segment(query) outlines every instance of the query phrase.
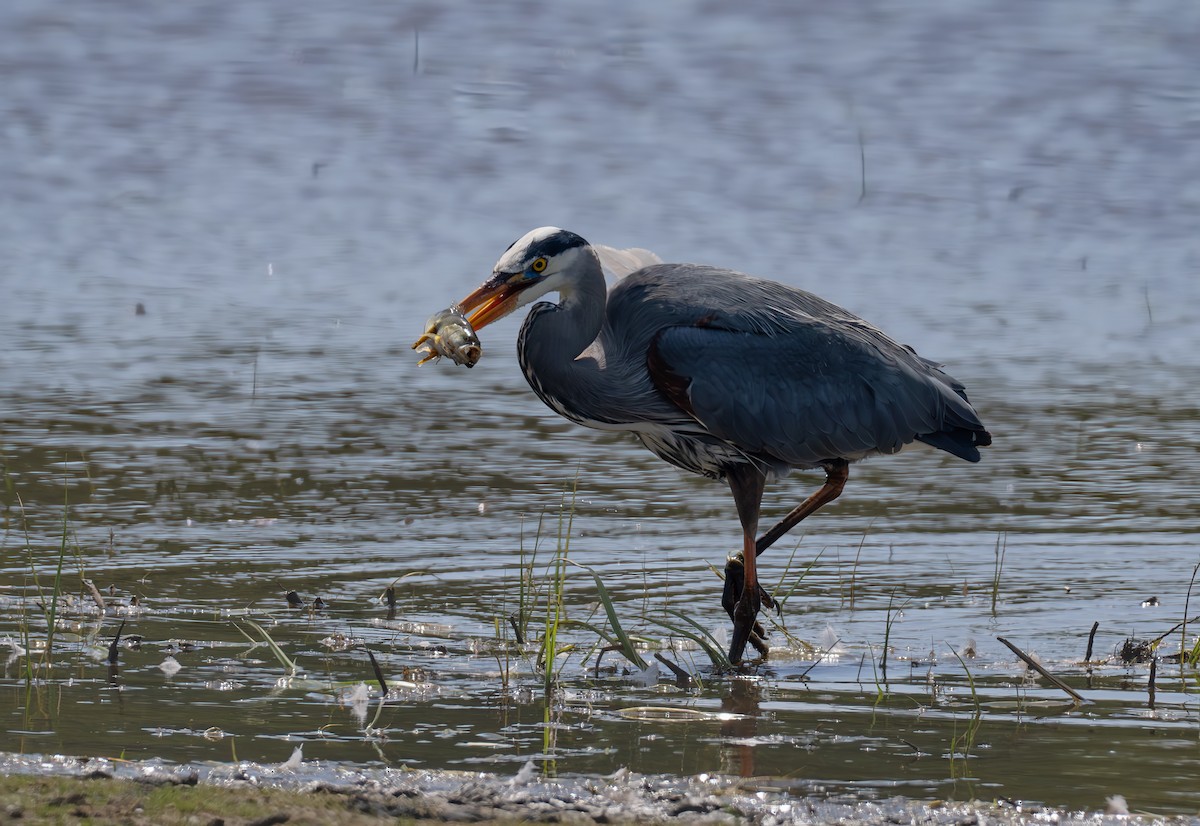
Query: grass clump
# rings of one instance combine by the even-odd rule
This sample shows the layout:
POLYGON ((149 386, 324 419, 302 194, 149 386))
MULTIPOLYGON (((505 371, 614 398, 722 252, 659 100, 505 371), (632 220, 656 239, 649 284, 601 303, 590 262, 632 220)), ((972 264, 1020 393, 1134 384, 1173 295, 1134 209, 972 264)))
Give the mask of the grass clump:
POLYGON ((973 705, 973 712, 965 730, 960 734, 957 730, 957 719, 955 723, 955 730, 949 745, 949 758, 951 762, 951 776, 956 777, 956 759, 961 758, 965 765, 966 759, 970 757, 975 744, 976 737, 982 724, 982 706, 977 691, 973 675, 961 655, 953 647, 946 643, 961 665, 968 679, 973 705))

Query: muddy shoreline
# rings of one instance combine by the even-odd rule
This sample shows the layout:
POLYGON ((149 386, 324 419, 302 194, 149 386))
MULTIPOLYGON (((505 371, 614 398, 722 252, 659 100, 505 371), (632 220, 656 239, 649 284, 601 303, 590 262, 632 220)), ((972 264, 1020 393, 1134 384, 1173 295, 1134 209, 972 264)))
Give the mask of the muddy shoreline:
POLYGON ((1194 818, 1063 810, 1010 801, 984 802, 917 801, 898 796, 880 800, 855 800, 845 796, 797 795, 772 789, 769 778, 758 781, 707 775, 687 778, 641 775, 623 770, 606 777, 543 778, 529 765, 510 778, 488 773, 328 768, 299 761, 273 765, 254 764, 168 765, 164 763, 7 755, 1 783, 5 818, 30 822, 70 815, 99 823, 317 823, 336 817, 338 822, 364 823, 383 818, 434 822, 643 823, 665 822, 779 824, 837 823, 848 824, 920 823, 924 824, 1127 823, 1195 823, 1194 818))

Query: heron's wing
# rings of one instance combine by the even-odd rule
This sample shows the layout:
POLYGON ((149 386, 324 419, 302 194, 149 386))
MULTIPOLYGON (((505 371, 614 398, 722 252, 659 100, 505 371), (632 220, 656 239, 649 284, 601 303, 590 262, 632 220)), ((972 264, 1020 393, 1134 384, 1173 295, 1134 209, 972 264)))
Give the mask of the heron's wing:
POLYGON ((592 248, 598 255, 602 269, 609 280, 619 280, 642 268, 662 263, 661 258, 651 251, 639 248, 619 249, 597 244, 591 244, 592 248))
POLYGON ((840 325, 811 321, 791 324, 785 333, 695 325, 673 326, 661 330, 651 344, 648 361, 651 378, 661 391, 714 435, 750 453, 774 457, 793 465, 812 465, 836 458, 856 458, 873 452, 894 453, 917 437, 974 462, 980 458, 974 444, 949 435, 952 430, 983 430, 975 414, 952 380, 887 338, 885 347, 872 339, 873 328, 858 330, 840 325))

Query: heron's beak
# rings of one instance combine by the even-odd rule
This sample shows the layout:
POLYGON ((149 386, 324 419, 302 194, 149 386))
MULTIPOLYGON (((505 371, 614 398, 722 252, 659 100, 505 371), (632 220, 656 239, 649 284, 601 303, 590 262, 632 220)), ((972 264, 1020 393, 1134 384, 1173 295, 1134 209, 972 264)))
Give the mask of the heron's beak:
POLYGON ((468 321, 473 329, 478 330, 490 323, 509 314, 518 308, 520 295, 530 283, 510 280, 512 277, 505 274, 497 274, 491 278, 460 302, 459 306, 463 312, 469 314, 468 321))

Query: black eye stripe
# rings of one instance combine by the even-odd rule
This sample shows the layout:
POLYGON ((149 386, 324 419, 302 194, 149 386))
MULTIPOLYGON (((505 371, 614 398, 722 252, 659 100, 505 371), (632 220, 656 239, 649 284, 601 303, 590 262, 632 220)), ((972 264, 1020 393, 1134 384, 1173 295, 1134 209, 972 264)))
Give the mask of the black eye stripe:
POLYGON ((584 246, 588 243, 581 237, 572 232, 561 230, 533 245, 529 252, 531 256, 551 258, 568 249, 584 246))

